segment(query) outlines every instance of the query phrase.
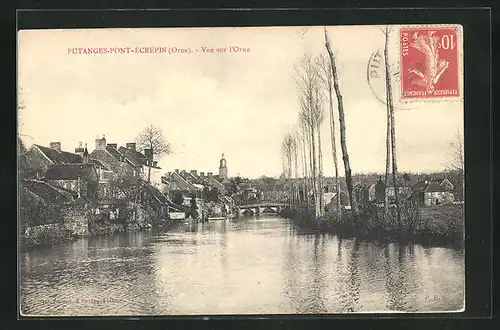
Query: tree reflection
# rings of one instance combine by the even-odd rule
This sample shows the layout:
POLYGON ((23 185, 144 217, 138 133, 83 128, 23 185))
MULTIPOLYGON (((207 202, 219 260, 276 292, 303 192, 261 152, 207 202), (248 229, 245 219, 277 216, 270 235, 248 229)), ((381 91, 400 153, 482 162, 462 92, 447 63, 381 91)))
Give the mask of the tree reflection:
POLYGON ((396 311, 412 311, 416 309, 416 295, 419 290, 419 286, 416 279, 418 275, 418 271, 415 267, 414 247, 401 245, 397 246, 393 244, 387 244, 384 249, 384 256, 385 262, 384 266, 385 274, 385 285, 388 296, 388 309, 396 311))
POLYGON ((360 244, 359 240, 355 239, 353 247, 348 264, 349 284, 349 297, 347 307, 347 312, 354 312, 359 310, 358 302, 359 303, 360 288, 361 282, 360 284, 359 268, 359 250, 360 244))
POLYGON ((312 268, 312 274, 310 274, 312 278, 312 283, 308 283, 308 297, 307 301, 310 303, 307 309, 309 313, 326 313, 327 311, 324 300, 322 299, 322 295, 325 289, 325 265, 324 250, 319 248, 320 240, 320 235, 316 234, 314 237, 314 243, 312 263, 313 263, 312 268))

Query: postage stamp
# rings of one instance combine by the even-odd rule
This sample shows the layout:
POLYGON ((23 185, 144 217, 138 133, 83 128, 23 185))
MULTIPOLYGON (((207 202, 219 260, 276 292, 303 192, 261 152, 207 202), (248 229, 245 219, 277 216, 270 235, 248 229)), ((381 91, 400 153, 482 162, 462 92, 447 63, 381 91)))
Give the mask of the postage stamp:
POLYGON ((402 100, 456 98, 461 97, 461 67, 460 54, 461 50, 460 39, 460 26, 432 26, 430 27, 411 27, 401 28, 399 37, 401 62, 401 78, 400 83, 402 100))

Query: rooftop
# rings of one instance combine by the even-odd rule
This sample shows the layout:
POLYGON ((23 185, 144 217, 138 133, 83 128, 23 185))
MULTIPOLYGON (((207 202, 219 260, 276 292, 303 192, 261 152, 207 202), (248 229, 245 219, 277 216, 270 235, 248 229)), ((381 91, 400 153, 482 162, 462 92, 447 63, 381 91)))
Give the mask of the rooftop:
POLYGON ((37 144, 34 144, 43 154, 55 164, 81 163, 83 160, 81 156, 77 154, 64 151, 59 151, 55 149, 47 147, 42 146, 37 144))
POLYGON ((97 173, 94 164, 90 163, 85 164, 83 163, 76 164, 63 164, 53 165, 48 168, 45 174, 45 178, 48 180, 76 180, 79 178, 89 180, 97 180, 97 173))

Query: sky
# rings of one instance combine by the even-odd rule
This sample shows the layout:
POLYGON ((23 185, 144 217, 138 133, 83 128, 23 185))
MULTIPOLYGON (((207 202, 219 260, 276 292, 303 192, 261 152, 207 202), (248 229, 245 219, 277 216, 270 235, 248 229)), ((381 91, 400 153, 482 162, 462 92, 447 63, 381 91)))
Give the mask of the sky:
MULTIPOLYGON (((62 149, 72 152, 79 142, 87 143, 90 153, 95 147, 95 138, 104 135, 109 143, 125 144, 133 141, 145 126, 152 124, 162 129, 174 152, 159 159, 159 164, 165 172, 182 169, 217 173, 221 154, 226 156, 229 176, 258 177, 262 175, 278 177, 282 171, 281 143, 285 134, 296 129, 299 105, 294 69, 306 52, 314 56, 325 52, 323 27, 266 27, 262 28, 183 28, 38 30, 20 31, 18 37, 18 75, 19 101, 25 108, 19 112, 19 131, 26 144, 48 145, 53 141, 61 142, 62 149), (74 54, 68 48, 113 48, 115 47, 157 47, 191 49, 192 53, 74 54), (249 48, 249 52, 230 52, 229 47, 249 48), (202 47, 213 48, 213 53, 203 52, 202 47), (227 48, 226 53, 217 52, 215 48, 227 48)), ((371 53, 383 49, 384 36, 378 26, 328 27, 329 38, 338 59, 340 86, 344 101, 347 145, 353 173, 385 172, 386 106, 375 97, 384 87, 373 80, 371 89, 367 79, 367 66, 371 53)), ((463 128, 463 101, 419 102, 408 106, 396 101, 396 142, 399 170, 419 172, 441 171, 449 157, 449 144, 463 128)), ((326 119, 322 129, 324 175, 330 176, 334 174, 329 123, 326 119)), ((397 32, 392 32, 390 42, 390 65, 397 70, 399 54, 397 32)), ((337 145, 340 174, 344 174, 337 128, 337 145)), ((335 119, 338 127, 338 118, 335 105, 335 119)))

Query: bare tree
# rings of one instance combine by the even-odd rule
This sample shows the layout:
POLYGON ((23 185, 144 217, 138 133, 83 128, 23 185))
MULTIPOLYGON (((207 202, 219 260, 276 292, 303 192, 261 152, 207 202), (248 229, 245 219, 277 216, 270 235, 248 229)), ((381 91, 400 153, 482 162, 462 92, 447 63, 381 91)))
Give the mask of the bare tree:
MULTIPOLYGON (((387 25, 384 29, 385 41, 384 51, 385 73, 387 105, 389 115, 389 122, 388 126, 390 126, 392 163, 392 175, 396 208, 398 228, 401 228, 401 218, 399 200, 398 175, 397 160, 396 154, 395 123, 394 109, 392 93, 391 74, 390 69, 388 52, 388 48, 390 29, 387 25)), ((387 166, 387 160, 385 165, 387 166)), ((386 175, 387 173, 387 168, 386 169, 386 175)))
POLYGON ((307 181, 308 177, 307 156, 307 129, 304 122, 299 118, 298 130, 298 134, 299 140, 301 146, 302 162, 303 187, 303 197, 306 204, 308 210, 308 201, 307 197, 308 187, 307 181))
POLYGON ((342 95, 340 90, 338 74, 336 66, 335 59, 334 55, 331 49, 326 28, 325 29, 325 46, 330 58, 333 81, 338 104, 339 117, 340 129, 340 136, 343 159, 345 171, 346 183, 347 188, 349 196, 350 202, 355 219, 358 213, 357 201, 354 195, 353 190, 353 186, 351 170, 348 152, 347 148, 345 119, 343 105, 343 100, 342 95))
MULTIPOLYGON (((170 154, 172 152, 170 144, 165 138, 162 129, 151 124, 142 130, 142 131, 138 136, 136 140, 138 149, 142 151, 146 149, 151 149, 152 151, 153 157, 159 157, 170 154)), ((148 173, 147 180, 149 184, 151 177, 151 168, 152 164, 149 164, 148 169, 148 173)), ((152 158, 150 161, 153 162, 152 158)))
POLYGON ((458 174, 461 185, 461 192, 459 195, 463 200, 465 189, 465 173, 464 150, 464 144, 463 135, 461 131, 457 131, 453 140, 449 142, 449 159, 446 163, 446 168, 450 171, 456 172, 458 174))
POLYGON ((318 108, 316 112, 317 117, 316 122, 317 120, 317 127, 318 149, 318 182, 319 190, 318 188, 319 194, 319 214, 322 215, 324 214, 323 195, 324 178, 323 177, 323 159, 322 155, 321 132, 321 127, 324 120, 324 113, 321 106, 320 99, 319 97, 317 101, 319 103, 318 108))
POLYGON ((299 90, 300 111, 299 116, 300 120, 308 130, 308 137, 310 150, 312 186, 315 211, 315 216, 318 216, 320 212, 320 206, 318 202, 317 169, 316 135, 318 128, 318 122, 321 118, 321 103, 320 99, 321 94, 320 89, 320 81, 317 68, 310 54, 305 54, 296 70, 296 80, 299 90))
MULTIPOLYGON (((386 123, 387 121, 386 130, 386 159, 385 178, 384 185, 385 183, 384 200, 384 215, 385 219, 388 219, 389 211, 389 203, 388 196, 386 188, 389 184, 389 180, 391 161, 391 109, 389 103, 389 90, 387 87, 387 78, 386 80, 386 123)), ((385 59, 385 54, 387 49, 388 43, 387 37, 385 40, 384 53, 384 62, 387 63, 387 59, 385 59)), ((387 31, 383 28, 384 35, 388 36, 387 35, 387 31)), ((387 64, 385 67, 386 71, 386 75, 388 74, 387 69, 387 64)))
POLYGON ((299 186, 298 181, 299 183, 298 177, 299 179, 298 168, 298 151, 299 145, 298 139, 299 139, 297 130, 296 130, 292 136, 292 148, 293 152, 294 172, 293 180, 294 194, 294 201, 296 202, 298 201, 299 191, 299 186))
POLYGON ((293 159, 294 147, 294 139, 291 133, 287 133, 284 138, 282 144, 282 149, 284 164, 284 171, 287 189, 288 191, 288 199, 290 203, 293 195, 291 184, 292 172, 293 159))
POLYGON ((331 144, 334 166, 336 189, 337 194, 336 197, 337 211, 340 215, 341 211, 340 190, 340 185, 338 169, 338 164, 336 146, 336 142, 335 121, 333 107, 333 81, 331 63, 322 53, 318 59, 318 67, 320 71, 320 77, 327 91, 329 103, 330 127, 331 144))

